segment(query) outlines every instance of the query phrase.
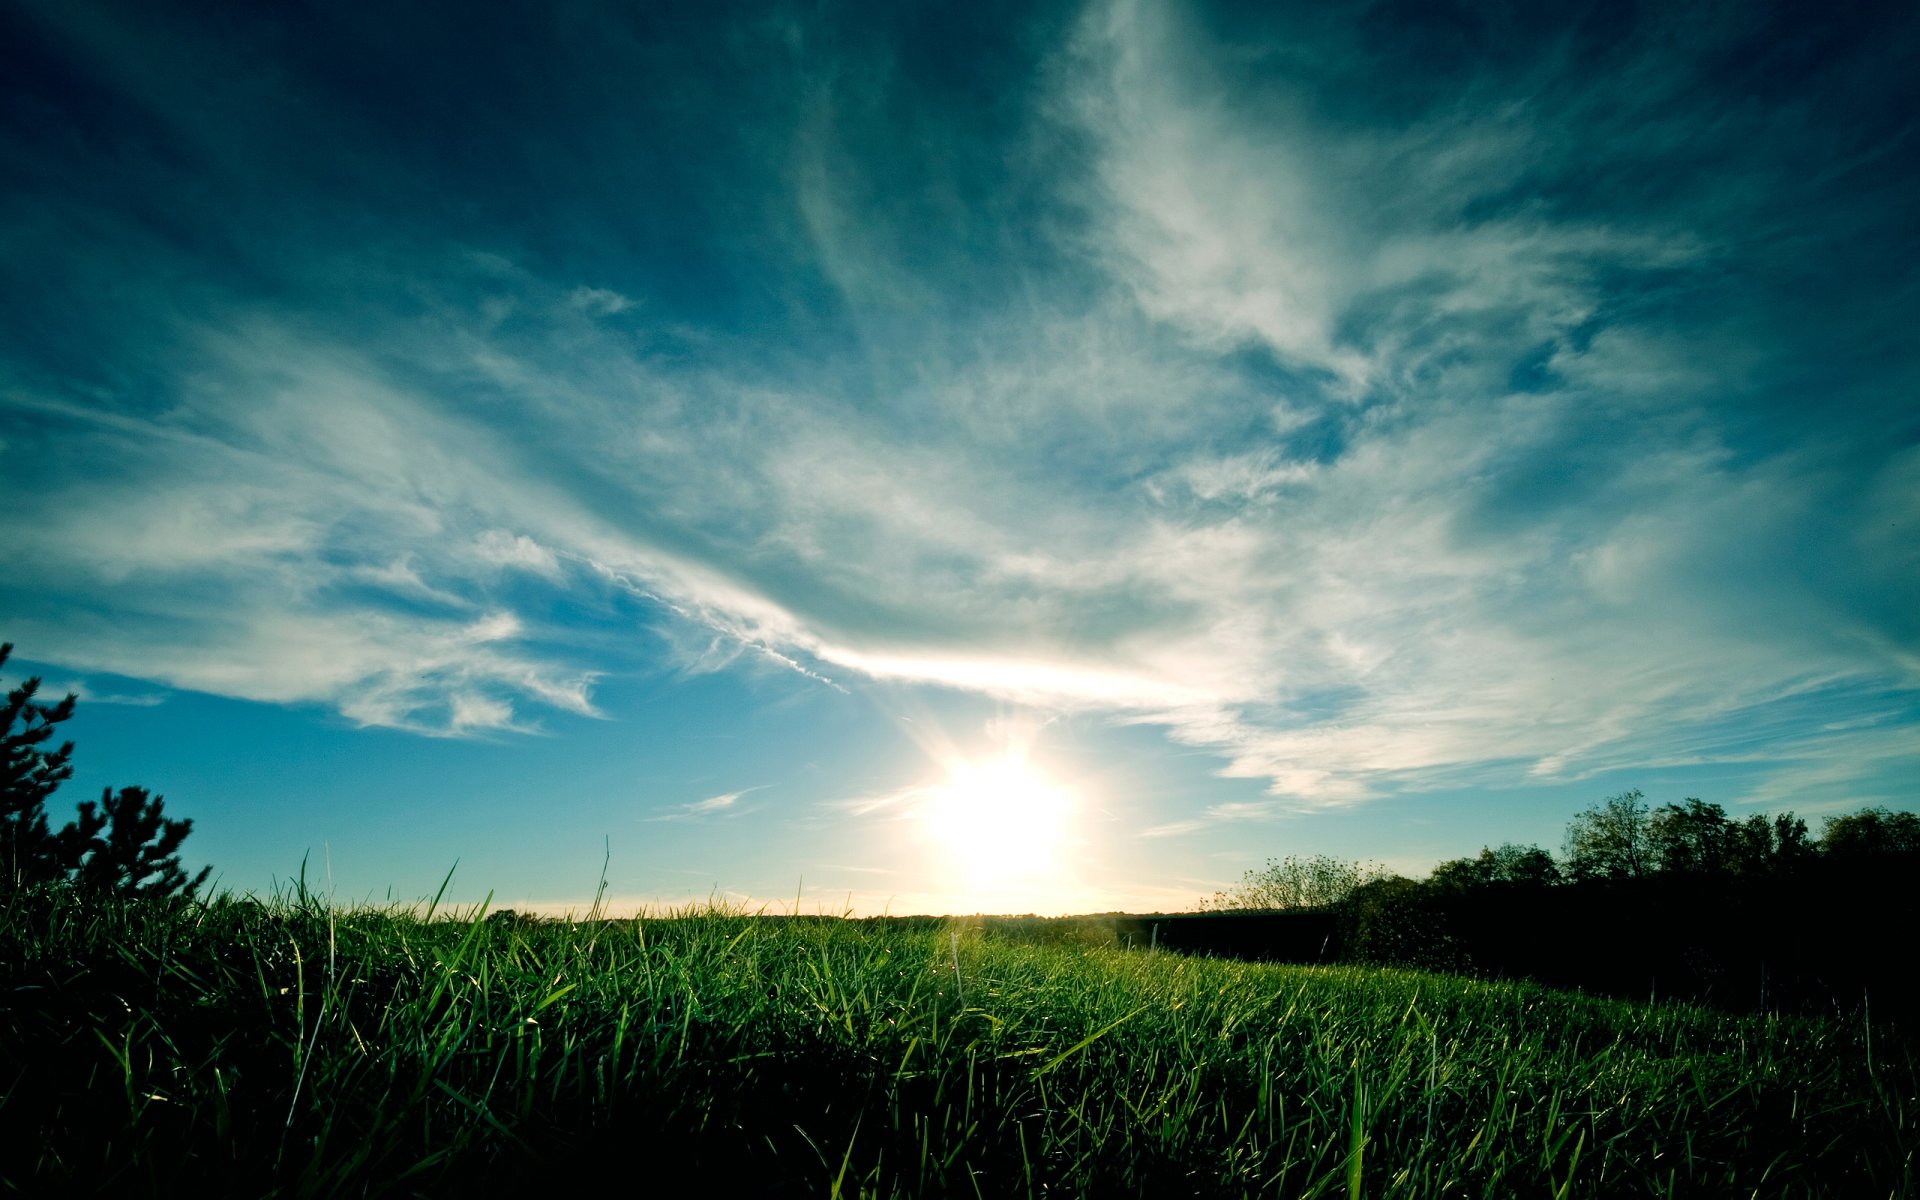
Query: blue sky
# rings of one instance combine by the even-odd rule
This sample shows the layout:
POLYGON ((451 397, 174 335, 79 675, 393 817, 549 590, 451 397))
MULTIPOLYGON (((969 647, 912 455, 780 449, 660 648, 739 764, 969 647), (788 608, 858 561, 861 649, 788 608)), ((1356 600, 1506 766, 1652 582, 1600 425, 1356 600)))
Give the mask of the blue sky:
POLYGON ((27 0, 0 13, 0 614, 18 668, 82 695, 73 793, 140 781, 198 823, 187 849, 246 891, 307 868, 349 899, 429 895, 458 860, 452 895, 551 910, 584 905, 606 867, 616 905, 728 898, 870 912, 1184 908, 1272 855, 1331 852, 1412 872, 1508 838, 1554 846, 1572 813, 1626 787, 1756 811, 1913 807, 1920 775, 1920 348, 1914 339, 1919 27, 1911 6, 1192 5, 1129 0, 1078 5, 115 5, 27 0))

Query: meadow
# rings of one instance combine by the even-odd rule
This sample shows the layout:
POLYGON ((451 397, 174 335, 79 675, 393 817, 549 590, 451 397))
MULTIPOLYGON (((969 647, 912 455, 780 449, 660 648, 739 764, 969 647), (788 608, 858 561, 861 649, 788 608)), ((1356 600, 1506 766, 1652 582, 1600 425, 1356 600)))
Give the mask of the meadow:
POLYGON ((637 919, 552 923, 430 910, 336 908, 301 890, 270 900, 126 901, 49 886, 10 895, 0 933, 0 1178, 21 1193, 265 1195, 519 1194, 612 1172, 644 1193, 699 1179, 706 1194, 777 1196, 1266 1196, 1270 1197, 1899 1196, 1914 1192, 1919 1079, 1911 1040, 1868 1019, 1741 1016, 1411 971, 1238 963, 1102 944, 1040 944, 1012 926, 781 918, 710 908, 637 919))

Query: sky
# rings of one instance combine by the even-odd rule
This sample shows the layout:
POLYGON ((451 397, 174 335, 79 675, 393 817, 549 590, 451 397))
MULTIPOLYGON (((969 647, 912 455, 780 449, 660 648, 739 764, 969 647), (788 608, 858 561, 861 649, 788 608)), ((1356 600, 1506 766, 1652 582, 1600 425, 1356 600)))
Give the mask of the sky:
POLYGON ((1632 787, 1656 804, 1699 795, 1737 815, 1920 806, 1920 131, 1920 12, 1911 5, 1290 3, 256 5, 12 0, 0 10, 0 609, 8 675, 77 694, 75 775, 52 808, 138 782, 196 823, 183 856, 262 896, 300 876, 347 904, 447 897, 550 912, 721 902, 835 912, 1176 911, 1289 853, 1378 861, 1409 874, 1507 840, 1555 848, 1574 813, 1632 787))

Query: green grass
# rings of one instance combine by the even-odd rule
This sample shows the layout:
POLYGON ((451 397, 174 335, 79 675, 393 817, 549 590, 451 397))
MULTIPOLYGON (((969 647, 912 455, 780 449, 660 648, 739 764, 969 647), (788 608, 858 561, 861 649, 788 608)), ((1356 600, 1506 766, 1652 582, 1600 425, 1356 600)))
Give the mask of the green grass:
POLYGON ((638 921, 531 925, 330 909, 309 897, 172 907, 82 901, 67 892, 14 895, 0 924, 0 1175, 11 1189, 36 1193, 299 1195, 518 1194, 615 1170, 644 1192, 692 1175, 714 1196, 1900 1196, 1913 1192, 1917 1069, 1908 1041, 1860 1022, 1738 1018, 1683 1006, 1646 1006, 1414 972, 1241 964, 1111 948, 1037 945, 961 923, 934 928, 773 919, 712 909, 638 921))

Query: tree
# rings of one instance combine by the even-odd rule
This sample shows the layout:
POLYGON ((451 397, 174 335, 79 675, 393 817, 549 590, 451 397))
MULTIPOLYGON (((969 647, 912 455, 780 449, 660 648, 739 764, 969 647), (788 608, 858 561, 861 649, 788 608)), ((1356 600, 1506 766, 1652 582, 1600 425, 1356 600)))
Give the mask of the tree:
POLYGON ((1349 862, 1324 855, 1269 860, 1264 868, 1247 871, 1239 884, 1201 902, 1201 907, 1221 910, 1238 909, 1288 910, 1333 908, 1347 900, 1360 886, 1391 874, 1379 865, 1349 862))
POLYGON ((1728 827, 1728 847, 1725 869, 1734 874, 1746 877, 1787 876, 1795 874, 1817 854, 1804 820, 1789 811, 1770 816, 1755 814, 1728 827))
POLYGON ((1428 883, 1445 892, 1464 892, 1478 889, 1490 885, 1491 852, 1484 847, 1479 856, 1446 860, 1436 865, 1430 873, 1428 883))
MULTIPOLYGON (((0 715, 0 888, 63 881, 95 890, 137 897, 191 896, 208 877, 211 867, 189 878, 176 854, 192 826, 191 820, 170 820, 163 815, 163 799, 138 786, 104 791, 100 803, 80 803, 76 819, 55 832, 49 829, 44 803, 71 774, 72 741, 47 750, 55 726, 72 717, 77 697, 70 695, 55 705, 35 701, 41 680, 32 676, 10 691, 0 715)), ((13 647, 0 643, 0 665, 4 665, 13 647)))
POLYGON ((1446 861, 1435 867, 1429 881, 1446 891, 1462 891, 1497 885, 1543 886, 1559 882, 1562 874, 1549 853, 1539 847, 1505 843, 1496 848, 1483 847, 1477 856, 1446 861))
MULTIPOLYGON (((72 772, 70 760, 74 746, 70 740, 53 749, 44 748, 58 725, 72 717, 77 697, 70 695, 55 705, 35 701, 41 681, 33 676, 8 692, 4 709, 0 709, 0 876, 7 885, 18 886, 62 877, 69 864, 60 858, 58 840, 49 831, 44 802, 72 772)), ((0 666, 4 665, 13 648, 11 643, 0 644, 0 666)))
POLYGON ((1514 843, 1505 843, 1492 852, 1492 882, 1524 886, 1545 886, 1562 882, 1561 870, 1547 851, 1535 845, 1522 846, 1514 843))
POLYGON ((1728 817, 1722 806, 1689 798, 1679 805, 1662 805, 1652 810, 1647 825, 1647 841, 1652 864, 1663 873, 1687 875, 1731 875, 1752 878, 1793 874, 1815 854, 1805 822, 1790 811, 1774 815, 1754 814, 1737 821, 1728 817))
POLYGON ((105 788, 98 808, 91 802, 80 803, 78 820, 60 832, 69 861, 77 862, 73 881, 83 888, 135 897, 192 896, 212 872, 209 865, 190 878, 178 862, 177 851, 192 827, 192 819, 170 820, 163 816, 163 798, 134 785, 116 793, 105 788))
POLYGON ((1827 818, 1821 841, 1821 851, 1830 858, 1855 858, 1920 854, 1920 815, 1910 812, 1893 812, 1883 807, 1872 807, 1853 813, 1827 818))
POLYGON ((1777 814, 1772 818, 1773 835, 1772 839, 1773 869, 1780 874, 1791 874, 1813 859, 1819 851, 1810 837, 1806 822, 1790 811, 1777 814))
MULTIPOLYGON (((1647 821, 1646 834, 1651 860, 1657 869, 1669 874, 1712 875, 1726 871, 1736 856, 1736 848, 1745 852, 1739 857, 1752 858, 1751 831, 1728 820, 1723 806, 1688 797, 1681 805, 1666 804, 1653 809, 1647 821)), ((1758 853, 1762 863, 1770 854, 1771 835, 1763 820, 1759 832, 1768 842, 1758 853)))
POLYGON ((1638 877, 1646 873, 1648 865, 1648 809, 1642 793, 1636 789, 1611 797, 1577 815, 1568 826, 1563 847, 1569 875, 1576 879, 1621 879, 1638 877))
POLYGON ((1435 890, 1413 880, 1389 874, 1374 878, 1358 887, 1344 906, 1342 931, 1345 953, 1365 961, 1442 970, 1458 970, 1466 963, 1450 932, 1445 912, 1435 901, 1435 890))

